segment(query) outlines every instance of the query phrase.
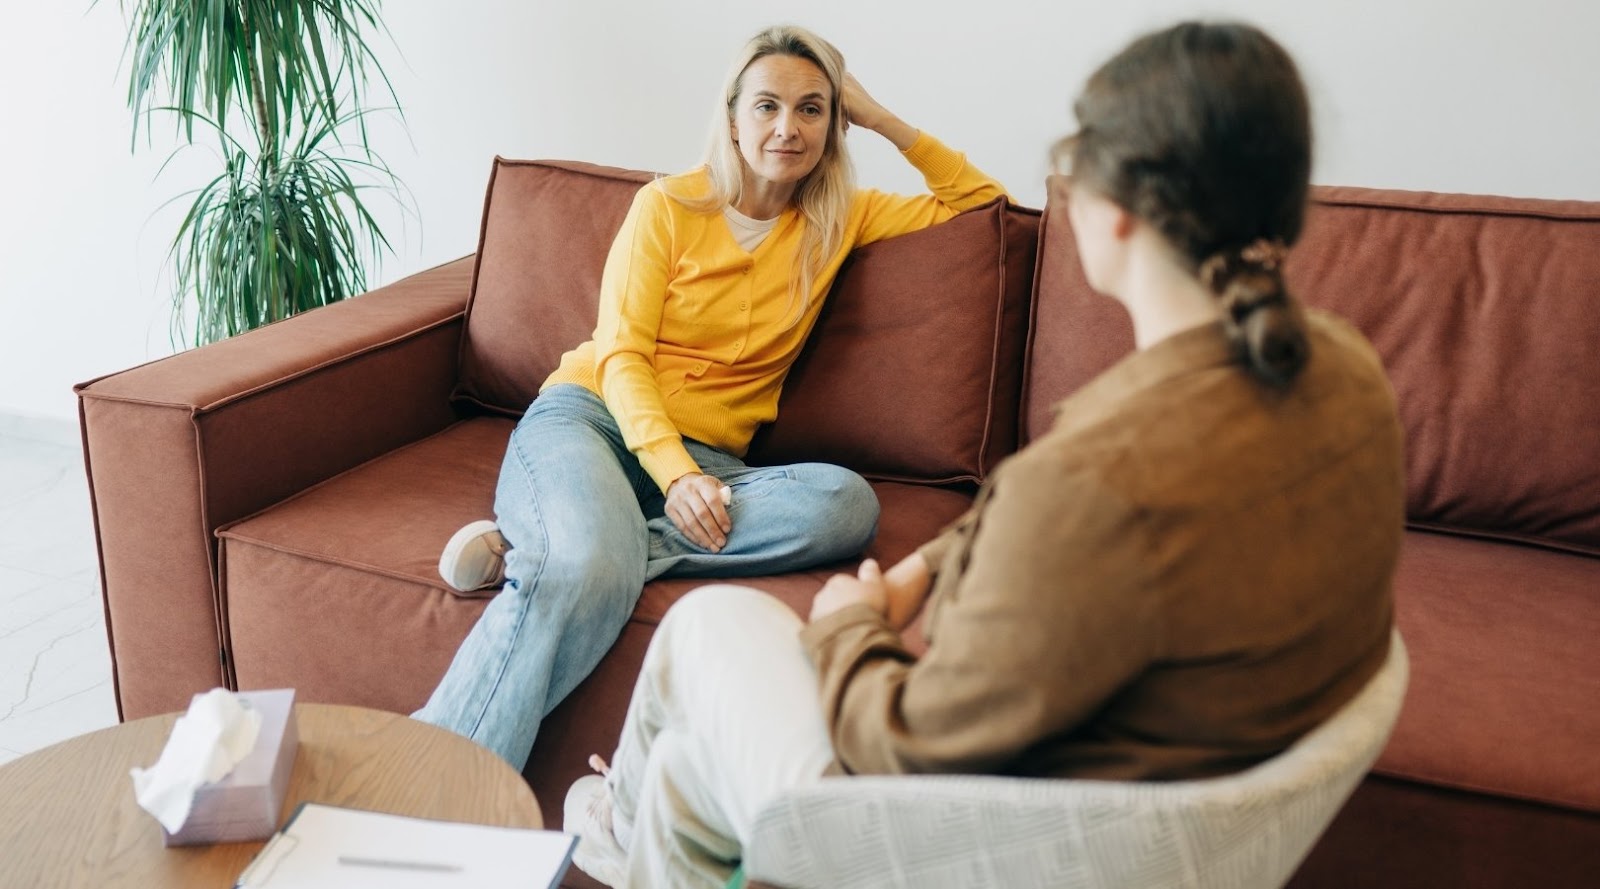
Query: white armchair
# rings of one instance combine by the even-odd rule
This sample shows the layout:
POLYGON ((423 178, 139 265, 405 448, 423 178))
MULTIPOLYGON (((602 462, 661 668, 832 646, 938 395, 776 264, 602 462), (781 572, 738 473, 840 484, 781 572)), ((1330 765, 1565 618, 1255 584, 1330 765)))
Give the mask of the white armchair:
POLYGON ((1282 754, 1243 772, 1219 778, 1161 783, 952 776, 835 778, 786 793, 763 808, 745 852, 743 870, 750 880, 784 887, 913 887, 917 889, 1076 887, 1099 889, 1251 889, 1284 885, 1380 753, 1398 716, 1409 675, 1405 645, 1395 632, 1386 664, 1353 701, 1282 754))

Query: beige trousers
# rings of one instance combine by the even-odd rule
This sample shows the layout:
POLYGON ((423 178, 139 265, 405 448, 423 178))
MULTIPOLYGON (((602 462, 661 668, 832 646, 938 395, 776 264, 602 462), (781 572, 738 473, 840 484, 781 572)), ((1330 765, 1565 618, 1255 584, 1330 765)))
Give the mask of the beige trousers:
POLYGON ((669 610, 651 641, 630 705, 608 781, 614 803, 615 833, 628 854, 629 887, 721 887, 728 880, 762 805, 782 790, 816 782, 833 757, 819 702, 817 676, 797 637, 803 624, 788 606, 765 593, 742 587, 717 584, 692 591, 669 610))

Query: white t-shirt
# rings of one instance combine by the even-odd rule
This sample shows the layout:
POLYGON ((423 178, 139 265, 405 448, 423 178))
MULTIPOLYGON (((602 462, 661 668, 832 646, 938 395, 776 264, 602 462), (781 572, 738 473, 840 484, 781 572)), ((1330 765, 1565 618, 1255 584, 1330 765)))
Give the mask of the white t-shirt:
POLYGON ((739 212, 730 205, 724 208, 724 215, 734 238, 743 250, 750 253, 760 244, 775 226, 777 218, 761 220, 751 218, 739 212))

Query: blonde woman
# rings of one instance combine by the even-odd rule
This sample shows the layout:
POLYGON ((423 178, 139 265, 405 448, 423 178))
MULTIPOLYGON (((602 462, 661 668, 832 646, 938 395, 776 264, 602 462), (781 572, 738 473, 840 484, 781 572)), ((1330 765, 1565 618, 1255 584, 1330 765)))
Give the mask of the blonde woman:
POLYGON ((822 464, 751 468, 741 460, 758 426, 775 418, 783 378, 812 328, 836 272, 852 247, 927 227, 1006 194, 1002 186, 874 101, 848 73, 836 48, 799 27, 774 27, 757 34, 741 51, 719 99, 705 166, 641 188, 610 251, 603 276, 594 338, 567 353, 511 436, 496 493, 496 521, 474 522, 456 533, 441 556, 440 574, 458 590, 501 586, 418 718, 473 738, 521 769, 541 721, 597 664, 626 623, 645 581, 660 576, 728 577, 790 572, 857 554, 875 534, 879 506, 867 482, 846 468, 822 464), (887 137, 924 176, 933 194, 908 198, 855 188, 844 138, 850 124, 887 137))

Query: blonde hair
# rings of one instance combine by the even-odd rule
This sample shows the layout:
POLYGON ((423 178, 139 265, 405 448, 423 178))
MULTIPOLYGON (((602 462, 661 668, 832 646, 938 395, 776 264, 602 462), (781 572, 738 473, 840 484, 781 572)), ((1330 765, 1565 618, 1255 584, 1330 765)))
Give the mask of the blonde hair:
POLYGON ((845 64, 842 54, 830 43, 806 29, 788 24, 766 28, 748 41, 731 67, 713 117, 704 163, 711 181, 711 192, 701 195, 670 194, 680 203, 698 212, 718 212, 738 202, 742 193, 744 161, 730 131, 746 71, 755 61, 770 55, 792 56, 810 61, 821 70, 831 87, 829 128, 823 152, 816 168, 798 183, 791 200, 805 224, 790 283, 791 308, 799 293, 799 310, 791 323, 798 323, 808 309, 812 287, 828 258, 836 254, 843 244, 848 212, 855 188, 853 168, 844 141, 846 119, 842 108, 845 64))

